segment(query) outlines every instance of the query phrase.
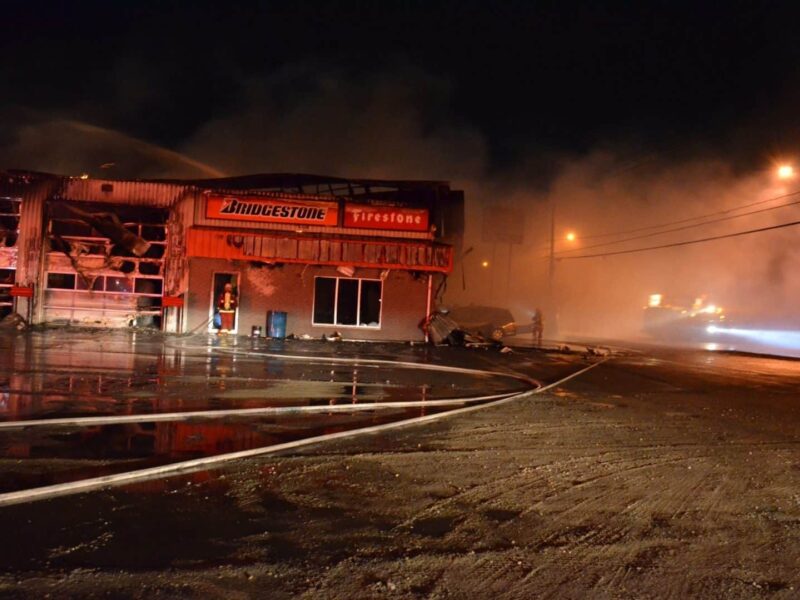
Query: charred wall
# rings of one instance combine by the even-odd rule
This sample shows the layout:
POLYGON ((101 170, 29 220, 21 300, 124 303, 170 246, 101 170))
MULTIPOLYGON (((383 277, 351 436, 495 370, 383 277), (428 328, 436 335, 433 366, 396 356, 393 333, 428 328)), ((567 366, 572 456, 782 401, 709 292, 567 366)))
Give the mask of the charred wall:
MULTIPOLYGON (((207 330, 203 325, 209 318, 212 299, 212 281, 214 272, 239 273, 239 304, 237 329, 239 335, 250 333, 252 326, 257 325, 265 328, 267 310, 287 311, 287 334, 306 335, 316 338, 338 331, 345 339, 380 340, 420 340, 424 337, 418 326, 426 312, 428 275, 402 271, 390 271, 383 281, 381 328, 356 327, 312 324, 315 277, 344 277, 333 267, 286 265, 273 267, 240 261, 192 258, 189 263, 189 291, 186 304, 187 316, 185 330, 207 330)), ((359 269, 353 277, 380 280, 382 271, 375 269, 359 269)))

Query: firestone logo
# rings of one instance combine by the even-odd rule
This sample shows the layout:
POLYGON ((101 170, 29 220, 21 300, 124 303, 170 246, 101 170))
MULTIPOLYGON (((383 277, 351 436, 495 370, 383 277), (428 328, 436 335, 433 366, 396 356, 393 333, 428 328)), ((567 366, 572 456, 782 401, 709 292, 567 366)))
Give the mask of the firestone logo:
POLYGON ((424 232, 428 229, 429 215, 427 210, 418 208, 357 205, 345 205, 344 227, 406 231, 415 231, 424 232))
POLYGON ((358 210, 352 210, 352 219, 354 224, 365 223, 384 223, 388 224, 392 223, 422 225, 422 216, 418 214, 407 214, 396 212, 386 212, 380 213, 358 210))

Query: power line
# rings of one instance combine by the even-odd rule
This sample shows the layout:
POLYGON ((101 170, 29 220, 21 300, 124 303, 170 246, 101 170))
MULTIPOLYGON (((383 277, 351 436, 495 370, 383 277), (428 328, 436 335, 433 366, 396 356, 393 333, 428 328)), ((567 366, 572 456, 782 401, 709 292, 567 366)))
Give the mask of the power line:
POLYGON ((737 211, 794 196, 800 194, 800 190, 792 192, 731 208, 704 214, 689 218, 682 219, 659 224, 640 227, 632 229, 613 232, 581 236, 582 239, 593 239, 603 237, 611 237, 617 235, 623 235, 660 228, 687 223, 697 220, 737 211))
POLYGON ((722 239, 742 236, 757 233, 800 225, 800 221, 794 221, 786 223, 755 229, 698 239, 641 248, 585 255, 560 257, 557 260, 565 260, 591 258, 628 254, 695 244, 722 239))
MULTIPOLYGON (((662 228, 686 223, 733 212, 761 205, 783 199, 796 196, 800 194, 799 190, 731 208, 692 217, 669 222, 613 232, 587 235, 581 235, 580 238, 585 240, 606 237, 610 237, 662 228)), ((582 248, 558 250, 557 252, 572 252, 586 249, 587 247, 582 248)), ((780 205, 776 208, 793 205, 792 203, 780 205)), ((652 236, 661 233, 668 233, 667 232, 653 232, 652 236)), ((729 218, 736 218, 736 216, 747 216, 745 215, 733 215, 729 218)), ((589 247, 599 247, 599 245, 593 245, 589 247)), ((605 244, 611 244, 616 242, 608 242, 605 244)), ((697 225, 698 226, 705 224, 705 222, 697 225)), ((716 222, 714 221, 707 221, 710 223, 716 222)), ((619 240, 620 242, 629 240, 619 240)), ((547 245, 542 245, 543 249, 547 245)))
MULTIPOLYGON (((792 206, 800 204, 800 200, 790 202, 776 206, 759 209, 736 215, 732 215, 709 220, 698 223, 686 225, 662 231, 649 233, 622 239, 585 246, 578 248, 561 250, 557 253, 575 252, 600 247, 618 244, 630 241, 647 238, 703 226, 752 215, 792 206)), ((792 195, 800 193, 796 192, 792 195)))

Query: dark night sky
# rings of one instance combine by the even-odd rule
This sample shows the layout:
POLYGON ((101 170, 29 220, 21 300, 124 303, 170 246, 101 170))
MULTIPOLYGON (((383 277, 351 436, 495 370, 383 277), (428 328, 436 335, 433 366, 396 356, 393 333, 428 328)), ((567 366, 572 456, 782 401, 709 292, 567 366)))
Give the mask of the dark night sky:
POLYGON ((296 75, 282 85, 277 103, 290 104, 306 92, 304 74, 324 71, 357 83, 385 73, 417 72, 447 88, 446 102, 420 103, 424 123, 434 129, 441 120, 478 131, 486 141, 492 167, 506 167, 533 154, 579 154, 604 145, 624 146, 633 151, 683 158, 695 155, 719 155, 745 169, 778 154, 800 152, 800 46, 797 28, 799 12, 779 2, 325 2, 290 2, 229 5, 222 2, 43 2, 14 0, 0 5, 0 143, 12 143, 20 108, 31 114, 78 119, 176 149, 205 123, 235 110, 246 85, 295 69, 296 75))

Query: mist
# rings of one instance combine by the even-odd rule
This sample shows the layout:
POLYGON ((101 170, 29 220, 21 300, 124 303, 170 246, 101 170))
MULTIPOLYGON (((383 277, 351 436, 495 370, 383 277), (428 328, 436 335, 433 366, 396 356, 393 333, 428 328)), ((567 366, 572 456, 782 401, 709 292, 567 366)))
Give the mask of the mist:
MULTIPOLYGON (((667 249, 592 258, 578 256, 635 249, 731 233, 795 220, 796 206, 659 235, 653 230, 599 237, 724 211, 795 191, 793 186, 777 182, 767 168, 746 173, 734 171, 722 157, 694 156, 690 159, 665 158, 614 140, 575 156, 547 155, 547 149, 534 150, 503 169, 491 164, 488 142, 477 128, 451 117, 452 90, 447 81, 425 72, 402 66, 378 76, 366 77, 305 64, 286 67, 268 78, 242 81, 237 99, 173 147, 164 148, 98 123, 86 123, 61 110, 57 119, 19 109, 3 115, 5 145, 0 150, 0 167, 112 178, 192 178, 267 172, 301 172, 359 178, 445 180, 466 193, 466 227, 461 254, 440 301, 444 305, 479 304, 509 307, 518 322, 527 323, 537 305, 546 309, 545 321, 562 335, 625 338, 641 337, 642 310, 650 293, 661 293, 673 303, 687 305, 701 295, 729 310, 741 322, 798 327, 795 304, 800 284, 792 275, 799 257, 792 228, 667 249), (549 253, 551 217, 554 213, 555 259, 551 280, 549 253), (505 211, 517 240, 493 216, 505 211), (646 237, 622 243, 599 245, 638 235, 646 237), (568 230, 577 234, 574 243, 563 239, 568 230), (556 165, 543 172, 541 164, 556 165)), ((788 197, 764 207, 794 200, 788 197)))
POLYGON ((738 175, 722 160, 694 160, 690 162, 667 162, 652 158, 639 162, 607 150, 565 160, 545 191, 533 192, 517 181, 489 182, 494 188, 480 188, 470 198, 467 245, 475 248, 463 261, 463 283, 456 284, 455 297, 511 307, 518 321, 525 321, 537 306, 549 306, 549 321, 563 335, 637 339, 642 336, 643 310, 650 294, 661 293, 670 304, 689 307, 698 296, 725 308, 733 322, 751 325, 795 327, 798 321, 795 306, 800 284, 791 276, 799 258, 793 240, 795 227, 690 245, 585 259, 580 256, 621 252, 734 233, 797 220, 797 205, 693 227, 698 223, 797 201, 797 197, 778 198, 799 188, 779 183, 769 171, 738 175), (492 205, 509 207, 525 217, 524 243, 486 242, 486 221, 478 216, 492 205), (554 210, 555 259, 550 302, 549 245, 552 210, 554 210), (658 229, 640 229, 678 221, 689 221, 658 229), (564 239, 568 231, 577 235, 574 243, 564 239), (732 209, 759 202, 759 206, 737 211, 732 209), (714 213, 722 213, 705 219, 688 220, 714 213), (485 290, 480 298, 469 290, 485 290))

